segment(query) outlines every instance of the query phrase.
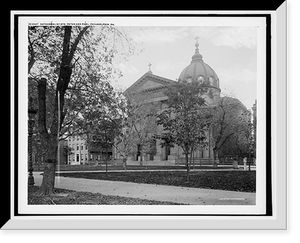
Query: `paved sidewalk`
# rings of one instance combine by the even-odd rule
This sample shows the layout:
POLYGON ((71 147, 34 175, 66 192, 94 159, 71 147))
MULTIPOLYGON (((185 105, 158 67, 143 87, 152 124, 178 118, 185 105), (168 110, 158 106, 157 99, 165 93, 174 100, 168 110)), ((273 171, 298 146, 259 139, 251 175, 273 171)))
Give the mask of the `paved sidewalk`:
MULTIPOLYGON (((96 193, 100 193, 104 195, 115 195, 119 196, 153 200, 162 201, 166 201, 178 203, 197 205, 255 205, 256 197, 255 193, 229 191, 206 189, 191 188, 159 185, 147 184, 142 184, 127 182, 96 180, 77 178, 60 177, 56 176, 55 187, 65 189, 96 193)), ((40 186, 43 177, 40 172, 34 172, 35 185, 40 186)))

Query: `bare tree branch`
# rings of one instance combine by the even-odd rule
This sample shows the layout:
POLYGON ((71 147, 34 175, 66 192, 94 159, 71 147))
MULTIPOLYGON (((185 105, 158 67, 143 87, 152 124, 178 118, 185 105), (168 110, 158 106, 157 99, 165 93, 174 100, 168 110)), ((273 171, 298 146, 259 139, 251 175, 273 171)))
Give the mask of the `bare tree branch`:
POLYGON ((72 60, 75 52, 77 48, 77 46, 82 37, 89 27, 90 26, 85 26, 80 32, 74 42, 71 48, 69 55, 69 62, 70 64, 72 60))
POLYGON ((28 46, 30 53, 30 59, 28 65, 28 73, 29 75, 30 71, 33 66, 35 62, 35 54, 33 46, 33 44, 30 39, 29 34, 28 36, 29 48, 28 46))

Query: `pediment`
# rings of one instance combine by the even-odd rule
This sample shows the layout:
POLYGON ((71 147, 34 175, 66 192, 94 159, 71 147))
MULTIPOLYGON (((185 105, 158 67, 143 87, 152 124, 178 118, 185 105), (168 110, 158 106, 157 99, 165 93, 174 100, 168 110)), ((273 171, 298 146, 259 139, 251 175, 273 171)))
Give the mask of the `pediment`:
POLYGON ((136 87, 136 91, 139 92, 146 90, 155 88, 160 87, 166 86, 158 82, 151 80, 146 80, 140 84, 136 87))
POLYGON ((154 75, 151 73, 146 73, 126 90, 125 93, 138 93, 146 91, 149 91, 161 88, 163 88, 175 82, 176 81, 171 80, 155 75, 154 75))

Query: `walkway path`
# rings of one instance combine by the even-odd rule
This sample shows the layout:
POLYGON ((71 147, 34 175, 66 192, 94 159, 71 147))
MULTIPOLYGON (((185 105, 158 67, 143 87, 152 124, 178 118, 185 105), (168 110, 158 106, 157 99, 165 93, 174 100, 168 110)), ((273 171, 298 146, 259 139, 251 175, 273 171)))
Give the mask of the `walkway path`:
MULTIPOLYGON (((147 184, 141 184, 128 182, 110 181, 62 177, 56 177, 55 186, 58 188, 96 193, 100 193, 104 195, 115 195, 119 196, 153 200, 162 201, 166 201, 178 203, 198 205, 255 205, 256 198, 255 193, 241 192, 228 191, 207 189, 203 189, 182 187, 147 184)), ((40 172, 34 172, 35 185, 38 186, 42 183, 42 176, 40 172)))

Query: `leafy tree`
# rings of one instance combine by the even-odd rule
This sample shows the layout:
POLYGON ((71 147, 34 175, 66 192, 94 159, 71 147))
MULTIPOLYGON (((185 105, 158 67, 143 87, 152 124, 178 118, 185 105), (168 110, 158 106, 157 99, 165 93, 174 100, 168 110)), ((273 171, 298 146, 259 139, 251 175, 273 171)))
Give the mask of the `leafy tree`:
POLYGON ((158 104, 145 102, 141 94, 127 94, 122 101, 121 115, 122 117, 122 126, 119 134, 116 138, 115 143, 115 149, 127 160, 128 155, 133 155, 139 153, 141 157, 141 163, 143 160, 144 154, 153 152, 153 148, 151 144, 154 138, 153 137, 157 132, 156 116, 159 109, 158 104))
POLYGON ((168 98, 165 102, 165 109, 159 114, 157 123, 162 126, 162 134, 159 136, 162 140, 161 146, 174 146, 175 144, 181 147, 185 155, 185 159, 187 171, 187 183, 189 180, 189 174, 191 161, 191 157, 196 148, 207 144, 206 132, 210 124, 211 117, 208 109, 205 109, 205 101, 200 95, 207 91, 203 86, 195 82, 189 83, 191 84, 177 83, 172 86, 170 86, 166 92, 168 98))
POLYGON ((68 161, 68 156, 73 154, 72 149, 72 148, 68 146, 64 146, 63 149, 63 156, 65 156, 65 160, 68 161))
POLYGON ((159 109, 158 105, 154 103, 143 102, 142 96, 136 95, 133 97, 129 97, 128 102, 129 102, 128 107, 128 111, 126 119, 126 127, 130 129, 132 134, 133 141, 135 145, 135 153, 140 153, 142 162, 144 157, 145 153, 150 153, 150 144, 153 140, 153 137, 157 132, 156 116, 159 109))
POLYGON ((254 155, 256 152, 256 144, 255 140, 254 131, 255 121, 251 119, 251 111, 249 110, 244 112, 242 120, 243 124, 241 128, 238 132, 236 136, 238 139, 238 146, 240 147, 240 151, 243 153, 243 157, 247 157, 248 167, 250 171, 251 169, 251 155, 254 155))
POLYGON ((127 98, 121 93, 120 93, 118 105, 120 117, 119 118, 115 124, 118 132, 115 137, 114 143, 113 145, 117 151, 125 160, 125 165, 128 158, 128 156, 132 155, 134 153, 136 144, 135 143, 135 138, 133 129, 132 120, 131 118, 128 118, 129 114, 129 106, 127 98))
POLYGON ((39 132, 42 138, 43 143, 46 143, 47 150, 46 151, 46 160, 47 164, 44 171, 43 181, 38 193, 43 194, 52 194, 54 189, 55 169, 55 164, 56 158, 60 127, 65 115, 63 111, 64 111, 65 94, 69 84, 71 78, 73 65, 73 58, 78 44, 80 40, 86 31, 87 27, 82 28, 76 37, 73 44, 71 46, 71 42, 72 26, 64 26, 64 34, 62 48, 61 60, 59 70, 55 95, 55 99, 53 113, 52 124, 50 128, 50 133, 47 129, 46 124, 46 87, 47 81, 44 77, 38 81, 38 90, 39 112, 39 118, 38 122, 39 128, 39 132))
POLYGON ((111 99, 106 106, 99 104, 97 106, 90 109, 86 109, 82 114, 81 125, 86 136, 89 148, 95 148, 99 151, 106 152, 105 160, 106 168, 106 173, 107 175, 108 155, 108 150, 111 150, 114 143, 115 138, 119 135, 121 127, 121 119, 120 113, 117 96, 111 96, 110 99, 111 99))
POLYGON ((115 62, 124 58, 124 56, 133 54, 134 49, 132 43, 122 31, 112 26, 103 26, 99 27, 87 26, 54 26, 49 27, 41 26, 30 26, 28 34, 28 71, 29 95, 36 99, 39 107, 38 118, 38 129, 40 142, 44 152, 46 163, 43 181, 38 194, 52 194, 54 186, 56 156, 57 150, 58 140, 83 131, 83 114, 85 110, 97 105, 102 104, 101 110, 108 109, 108 104, 113 93, 109 82, 122 74, 115 67, 115 62), (126 42, 120 41, 126 38, 126 42))
MULTIPOLYGON (((238 100, 234 98, 228 97, 221 97, 213 111, 212 130, 213 138, 212 143, 214 155, 214 165, 218 157, 219 152, 226 147, 230 147, 229 149, 232 154, 234 149, 242 149, 235 146, 244 138, 243 136, 248 128, 247 127, 248 122, 249 118, 248 112, 245 106, 238 100), (228 145, 231 143, 235 143, 234 145, 228 145)), ((236 151, 235 153, 237 154, 240 152, 236 151)))
POLYGON ((106 172, 106 176, 108 176, 108 162, 109 158, 108 154, 108 150, 111 150, 114 142, 115 134, 117 128, 115 127, 115 123, 108 117, 104 117, 100 120, 98 125, 94 131, 93 136, 93 146, 94 146, 98 147, 103 153, 105 150, 105 158, 106 172))

